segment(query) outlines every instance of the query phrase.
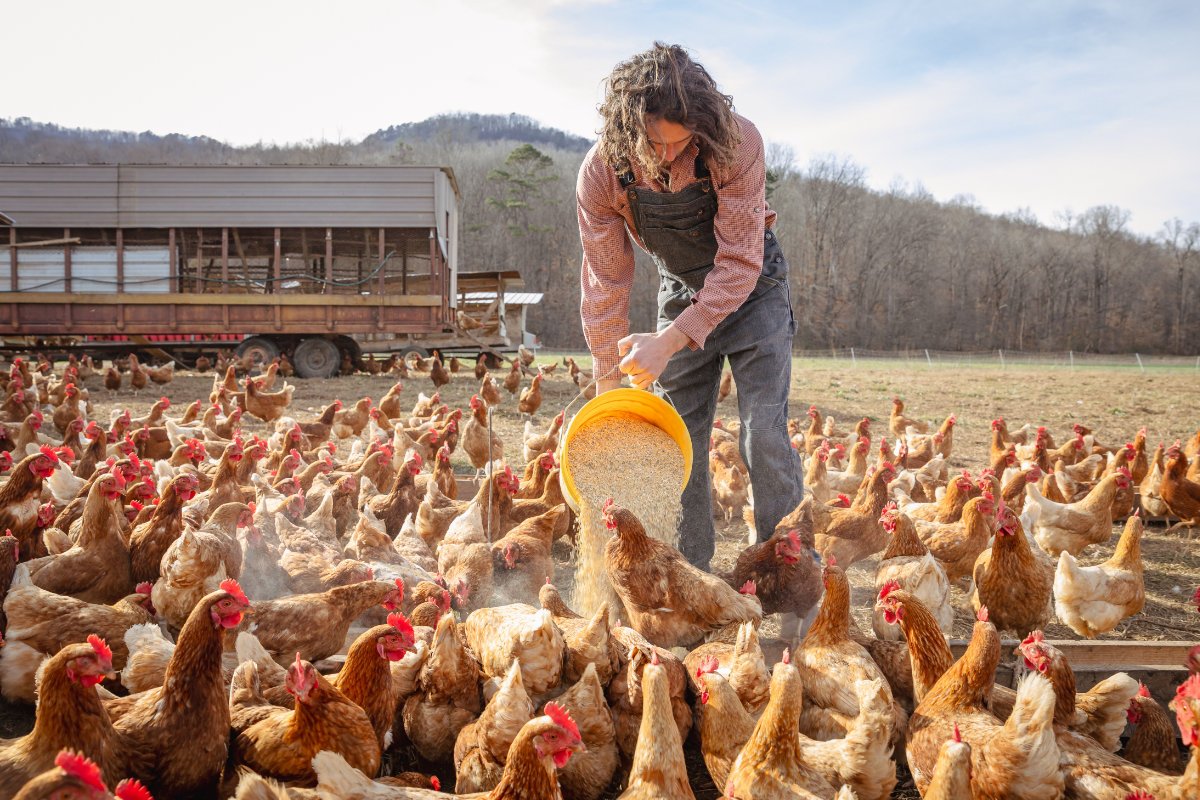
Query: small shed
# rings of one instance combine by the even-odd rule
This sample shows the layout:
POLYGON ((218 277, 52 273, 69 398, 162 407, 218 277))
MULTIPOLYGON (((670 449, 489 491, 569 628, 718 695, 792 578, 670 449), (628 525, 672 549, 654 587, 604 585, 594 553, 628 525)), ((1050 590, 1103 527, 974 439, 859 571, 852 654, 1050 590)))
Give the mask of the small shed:
POLYGON ((491 316, 500 336, 519 343, 531 349, 538 346, 537 335, 527 330, 527 310, 529 306, 536 305, 542 301, 544 294, 539 292, 513 291, 505 291, 501 294, 495 291, 476 291, 463 293, 459 300, 459 312, 460 320, 465 316, 472 318, 485 319, 491 316))

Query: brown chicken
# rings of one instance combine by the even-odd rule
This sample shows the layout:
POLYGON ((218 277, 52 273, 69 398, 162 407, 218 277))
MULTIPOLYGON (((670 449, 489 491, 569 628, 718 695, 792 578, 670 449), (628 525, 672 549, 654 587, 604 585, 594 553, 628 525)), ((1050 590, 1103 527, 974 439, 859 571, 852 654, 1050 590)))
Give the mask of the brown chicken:
MULTIPOLYGON (((844 571, 834 563, 826 563, 823 572, 825 595, 815 620, 796 653, 796 666, 804 683, 806 697, 799 729, 811 738, 821 741, 845 736, 862 710, 854 690, 854 680, 872 681, 884 679, 884 675, 864 647, 851 639, 850 590, 844 571)), ((894 702, 889 689, 886 701, 894 706, 895 724, 892 738, 902 738, 904 711, 894 702)))
POLYGON ((353 436, 359 436, 367 426, 370 419, 370 411, 373 405, 371 397, 361 397, 353 406, 336 411, 333 416, 331 431, 332 436, 338 439, 344 439, 353 436))
POLYGON ((21 557, 26 559, 33 558, 40 543, 34 539, 34 532, 37 526, 44 481, 51 476, 61 463, 57 453, 52 447, 44 446, 38 452, 24 457, 12 469, 10 477, 0 488, 0 530, 8 530, 18 541, 21 557))
POLYGON ((116 670, 124 669, 128 653, 123 636, 130 627, 151 621, 154 609, 149 596, 150 584, 141 584, 136 591, 112 605, 92 604, 47 591, 27 583, 12 587, 4 601, 9 625, 0 659, 0 684, 7 699, 35 703, 35 672, 43 657, 52 656, 67 645, 86 641, 89 635, 95 634, 111 643, 111 657, 116 670))
MULTIPOLYGON (((104 766, 108 781, 115 781, 120 774, 121 746, 95 688, 101 681, 114 675, 110 652, 102 638, 92 635, 87 642, 68 645, 46 662, 40 686, 40 698, 33 730, 21 738, 0 741, 0 795, 13 798, 25 783, 55 766, 59 752, 67 748, 104 766)), ((65 794, 53 797, 74 797, 65 794)))
POLYGON ((806 618, 819 600, 822 592, 821 569, 816 560, 811 535, 811 505, 802 505, 780 522, 770 539, 743 549, 726 580, 734 587, 744 586, 747 581, 753 581, 764 614, 783 613, 782 635, 785 639, 796 636, 800 620, 806 618))
POLYGON ((302 658, 312 661, 318 661, 336 653, 343 647, 350 625, 366 610, 381 604, 387 611, 395 611, 400 605, 404 591, 403 582, 397 578, 394 582, 370 580, 334 588, 322 593, 295 595, 254 604, 253 616, 244 627, 253 626, 254 632, 265 649, 277 658, 300 652, 302 658))
MULTIPOLYGON (((585 750, 577 725, 560 705, 552 702, 546 704, 543 716, 536 717, 525 724, 513 742, 499 785, 487 794, 467 795, 478 800, 537 800, 561 796, 555 771, 566 766, 574 753, 585 750)), ((370 780, 358 770, 353 769, 342 757, 334 753, 324 752, 313 758, 313 766, 319 778, 318 793, 323 797, 352 797, 395 798, 399 800, 437 800, 448 796, 437 792, 416 788, 391 787, 370 780)))
POLYGON ((244 406, 246 412, 266 422, 272 422, 284 415, 290 405, 295 389, 294 385, 285 384, 282 390, 275 392, 260 391, 253 379, 248 378, 244 381, 246 388, 244 406))
POLYGON ((859 560, 884 549, 890 538, 878 520, 888 500, 887 484, 895 477, 894 467, 886 463, 870 477, 864 491, 860 491, 848 509, 813 506, 815 548, 827 562, 832 556, 844 569, 859 560))
POLYGON ((298 655, 286 674, 286 689, 295 699, 294 708, 289 710, 273 706, 254 690, 256 663, 252 661, 241 665, 231 687, 230 712, 234 726, 232 753, 234 762, 276 779, 310 785, 317 783, 311 760, 318 752, 326 751, 341 754, 349 764, 367 775, 374 776, 380 767, 381 749, 366 713, 298 655))
POLYGON ((87 602, 107 604, 114 603, 132 592, 135 584, 132 577, 128 544, 123 539, 119 520, 124 520, 123 507, 120 503, 125 482, 119 469, 96 479, 90 488, 83 512, 79 536, 72 547, 60 555, 47 556, 27 562, 33 584, 49 591, 70 595, 87 602))
POLYGON ((532 421, 526 422, 523 440, 523 455, 527 464, 543 453, 557 451, 559 443, 559 435, 565 419, 565 412, 560 412, 551 421, 550 425, 543 431, 539 433, 532 426, 532 421))
POLYGON ((456 775, 455 792, 459 794, 490 791, 499 784, 510 747, 522 728, 534 715, 534 705, 524 687, 520 662, 514 660, 494 694, 478 719, 466 725, 458 734, 454 749, 454 762, 456 775))
POLYGON ((133 528, 130 534, 130 556, 134 582, 158 580, 162 557, 169 545, 182 534, 183 526, 183 506, 195 496, 199 481, 194 473, 180 472, 166 488, 161 501, 155 507, 152 515, 146 523, 133 528))
POLYGON ((1041 509, 1034 528, 1034 535, 1039 547, 1056 559, 1064 550, 1076 556, 1088 545, 1107 542, 1112 534, 1112 504, 1117 491, 1130 485, 1128 471, 1123 470, 1101 480, 1082 500, 1067 504, 1060 504, 1045 498, 1032 486, 1027 487, 1028 498, 1041 509))
POLYGON ((443 365, 439 355, 435 352, 431 360, 429 373, 431 381, 437 390, 451 382, 451 375, 443 365))
POLYGON ((1053 687, 1042 675, 1029 675, 1020 684, 1014 709, 1004 725, 984 707, 1000 656, 1000 639, 995 627, 986 620, 987 614, 981 611, 965 654, 932 687, 914 711, 909 722, 907 759, 916 784, 921 793, 928 789, 943 741, 952 737, 956 725, 972 750, 972 798, 1023 798, 1053 800, 1062 797, 1064 786, 1053 724, 1055 697, 1053 687))
POLYGON ((521 414, 530 417, 535 416, 542 403, 543 399, 541 384, 544 376, 538 372, 533 378, 529 387, 521 391, 518 403, 518 409, 521 414))
MULTIPOLYGON (((1200 484, 1186 477, 1188 469, 1188 458, 1180 451, 1178 443, 1166 450, 1167 458, 1163 477, 1159 489, 1160 496, 1172 515, 1178 517, 1180 521, 1171 527, 1200 527, 1200 484)), ((1193 458, 1200 459, 1200 455, 1193 458)))
POLYGON ((989 491, 980 496, 969 500, 964 507, 961 519, 956 523, 916 523, 919 537, 937 561, 942 565, 951 584, 971 575, 977 558, 987 547, 993 531, 995 508, 994 495, 989 491))
POLYGON ((230 719, 228 695, 220 666, 226 630, 237 628, 250 604, 236 582, 231 580, 197 604, 181 631, 167 668, 163 686, 130 696, 106 701, 105 705, 126 755, 121 767, 160 797, 214 796, 228 753, 230 719))
POLYGON ((602 602, 590 620, 581 617, 565 605, 554 584, 548 582, 542 586, 538 597, 539 605, 552 613, 555 625, 562 631, 566 651, 563 675, 565 683, 579 681, 589 666, 594 667, 598 681, 606 686, 620 667, 619 644, 612 638, 609 622, 609 609, 607 603, 602 602))
POLYGON ((996 508, 996 531, 992 546, 980 553, 975 562, 973 571, 974 587, 971 596, 972 607, 977 611, 985 605, 989 610, 990 620, 1000 631, 1013 631, 1018 638, 1024 638, 1033 630, 1042 628, 1053 616, 1053 594, 1054 572, 1050 564, 1035 556, 1019 520, 1013 510, 1002 504, 996 508))
POLYGON ((467 725, 478 717, 482 709, 479 666, 461 638, 453 615, 447 614, 439 620, 428 658, 422 667, 418 679, 418 691, 406 699, 402 713, 405 731, 420 755, 432 761, 451 761, 458 733, 467 725))
POLYGON ((1144 527, 1140 516, 1136 514, 1128 518, 1113 555, 1105 563, 1083 568, 1068 551, 1061 552, 1054 578, 1054 602, 1058 617, 1078 634, 1087 638, 1112 630, 1123 620, 1140 612, 1145 604, 1144 567, 1141 555, 1140 542, 1144 527))
POLYGON ((1133 731, 1121 754, 1123 758, 1131 763, 1168 775, 1182 775, 1183 767, 1176 738, 1176 734, 1166 710, 1152 698, 1148 689, 1144 684, 1139 684, 1138 694, 1131 700, 1127 713, 1127 719, 1133 731))
POLYGON ((129 370, 130 386, 135 395, 141 390, 145 389, 148 383, 149 376, 145 369, 141 366, 136 355, 131 353, 129 356, 129 370))
POLYGON ((970 782, 971 774, 971 746, 962 740, 960 732, 956 728, 953 737, 944 742, 939 752, 931 780, 924 796, 924 800, 957 800, 971 796, 970 782))
POLYGON ((471 413, 463 425, 461 442, 463 451, 466 453, 471 464, 477 471, 477 478, 489 463, 503 458, 504 446, 500 437, 493 432, 489 435, 489 407, 475 394, 469 401, 471 413))
POLYGON ((502 598, 510 602, 535 603, 542 585, 554 576, 554 561, 551 555, 551 547, 561 520, 565 520, 568 511, 565 504, 557 506, 542 514, 523 521, 491 545, 494 570, 493 576, 494 583, 502 598))
POLYGON ((611 713, 604 696, 604 690, 593 663, 589 665, 578 681, 554 701, 564 708, 576 722, 584 746, 559 773, 559 783, 565 795, 579 800, 597 800, 608 787, 619 765, 619 753, 615 743, 615 730, 611 713))
POLYGON ((647 535, 642 524, 632 512, 614 504, 610 497, 602 508, 606 527, 615 533, 605 546, 605 568, 614 589, 625 605, 631 626, 655 645, 668 648, 694 645, 706 634, 736 622, 761 621, 762 607, 750 586, 735 590, 719 578, 690 565, 676 549, 647 535))
POLYGON ((626 789, 618 800, 658 800, 663 797, 678 800, 695 799, 688 778, 681 738, 673 717, 667 672, 655 654, 641 672, 643 708, 636 749, 626 789))
MULTIPOLYGON (((1074 672, 1060 651, 1045 642, 1039 631, 1022 642, 1018 649, 1029 668, 1048 678, 1056 697, 1053 727, 1060 755, 1061 768, 1069 796, 1092 797, 1118 797, 1143 789, 1158 797, 1185 797, 1184 786, 1180 778, 1165 775, 1129 762, 1110 752, 1093 739, 1069 729, 1077 714, 1074 672)), ((1134 687, 1130 697, 1136 692, 1136 683, 1124 676, 1134 687)))
POLYGON ((905 439, 907 428, 913 428, 917 433, 926 434, 930 431, 926 422, 910 418, 904 415, 905 403, 900 397, 892 397, 892 409, 889 419, 889 429, 893 436, 901 440, 905 439))
POLYGON ((502 384, 507 391, 512 395, 516 396, 520 387, 522 373, 520 363, 515 360, 512 363, 510 371, 505 377, 502 384))

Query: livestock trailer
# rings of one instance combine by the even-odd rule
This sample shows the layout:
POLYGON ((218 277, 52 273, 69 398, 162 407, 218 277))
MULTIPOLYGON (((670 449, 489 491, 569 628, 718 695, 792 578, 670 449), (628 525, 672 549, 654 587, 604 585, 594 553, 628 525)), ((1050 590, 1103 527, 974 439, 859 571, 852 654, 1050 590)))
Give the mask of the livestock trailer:
MULTIPOLYGON (((334 375, 345 353, 426 351, 426 342, 461 354, 515 350, 524 332, 463 331, 458 325, 458 191, 452 169, 435 166, 295 166, 37 165, 0 165, 0 337, 7 348, 106 351, 159 349, 181 357, 228 346, 266 361, 286 351, 302 377, 334 375)), ((503 291, 521 286, 517 272, 498 272, 462 279, 473 290, 503 291)))

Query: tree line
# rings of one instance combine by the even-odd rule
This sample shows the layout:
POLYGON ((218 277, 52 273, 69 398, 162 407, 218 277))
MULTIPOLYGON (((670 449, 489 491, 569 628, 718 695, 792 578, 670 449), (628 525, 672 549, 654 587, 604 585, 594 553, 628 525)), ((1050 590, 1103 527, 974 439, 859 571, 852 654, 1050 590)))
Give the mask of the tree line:
MULTIPOLYGON (((969 196, 941 202, 921 187, 897 183, 882 192, 868 187, 865 169, 847 156, 821 155, 799 166, 788 147, 768 146, 768 199, 779 215, 776 230, 791 265, 789 287, 797 321, 796 348, 831 348, 980 350, 993 349, 1194 354, 1200 336, 1200 224, 1167 219, 1153 238, 1129 230, 1129 211, 1115 206, 1097 206, 1043 225, 1030 213, 986 214, 969 196)), ((22 120, 0 121, 0 162, 277 163, 310 164, 438 164, 453 167, 461 191, 460 270, 521 270, 527 290, 545 293, 544 303, 529 310, 529 326, 550 347, 583 348, 578 316, 580 249, 574 202, 575 177, 588 143, 518 115, 462 114, 386 129, 357 142, 232 147, 209 138, 76 130, 22 120)), ((653 330, 658 276, 640 250, 630 313, 633 330, 653 330)))

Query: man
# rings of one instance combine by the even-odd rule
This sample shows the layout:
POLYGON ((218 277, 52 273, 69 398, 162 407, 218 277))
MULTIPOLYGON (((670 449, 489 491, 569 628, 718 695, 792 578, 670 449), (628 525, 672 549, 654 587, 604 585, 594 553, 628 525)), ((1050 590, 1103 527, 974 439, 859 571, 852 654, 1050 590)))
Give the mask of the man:
POLYGON ((679 47, 656 43, 651 49, 617 65, 607 80, 601 136, 581 165, 577 187, 578 216, 583 247, 581 317, 601 392, 618 386, 623 372, 640 389, 659 383, 685 421, 694 447, 691 477, 683 495, 678 546, 692 564, 707 570, 715 546, 708 463, 709 444, 724 361, 729 360, 738 391, 741 449, 749 467, 759 541, 769 537, 778 521, 799 503, 803 494, 801 471, 786 430, 794 326, 787 283, 787 263, 772 230, 776 215, 766 204, 764 150, 761 135, 749 121, 733 112, 731 98, 719 92, 708 72, 679 47), (650 254, 660 274, 657 332, 629 334, 628 308, 634 265, 631 238, 650 254))

